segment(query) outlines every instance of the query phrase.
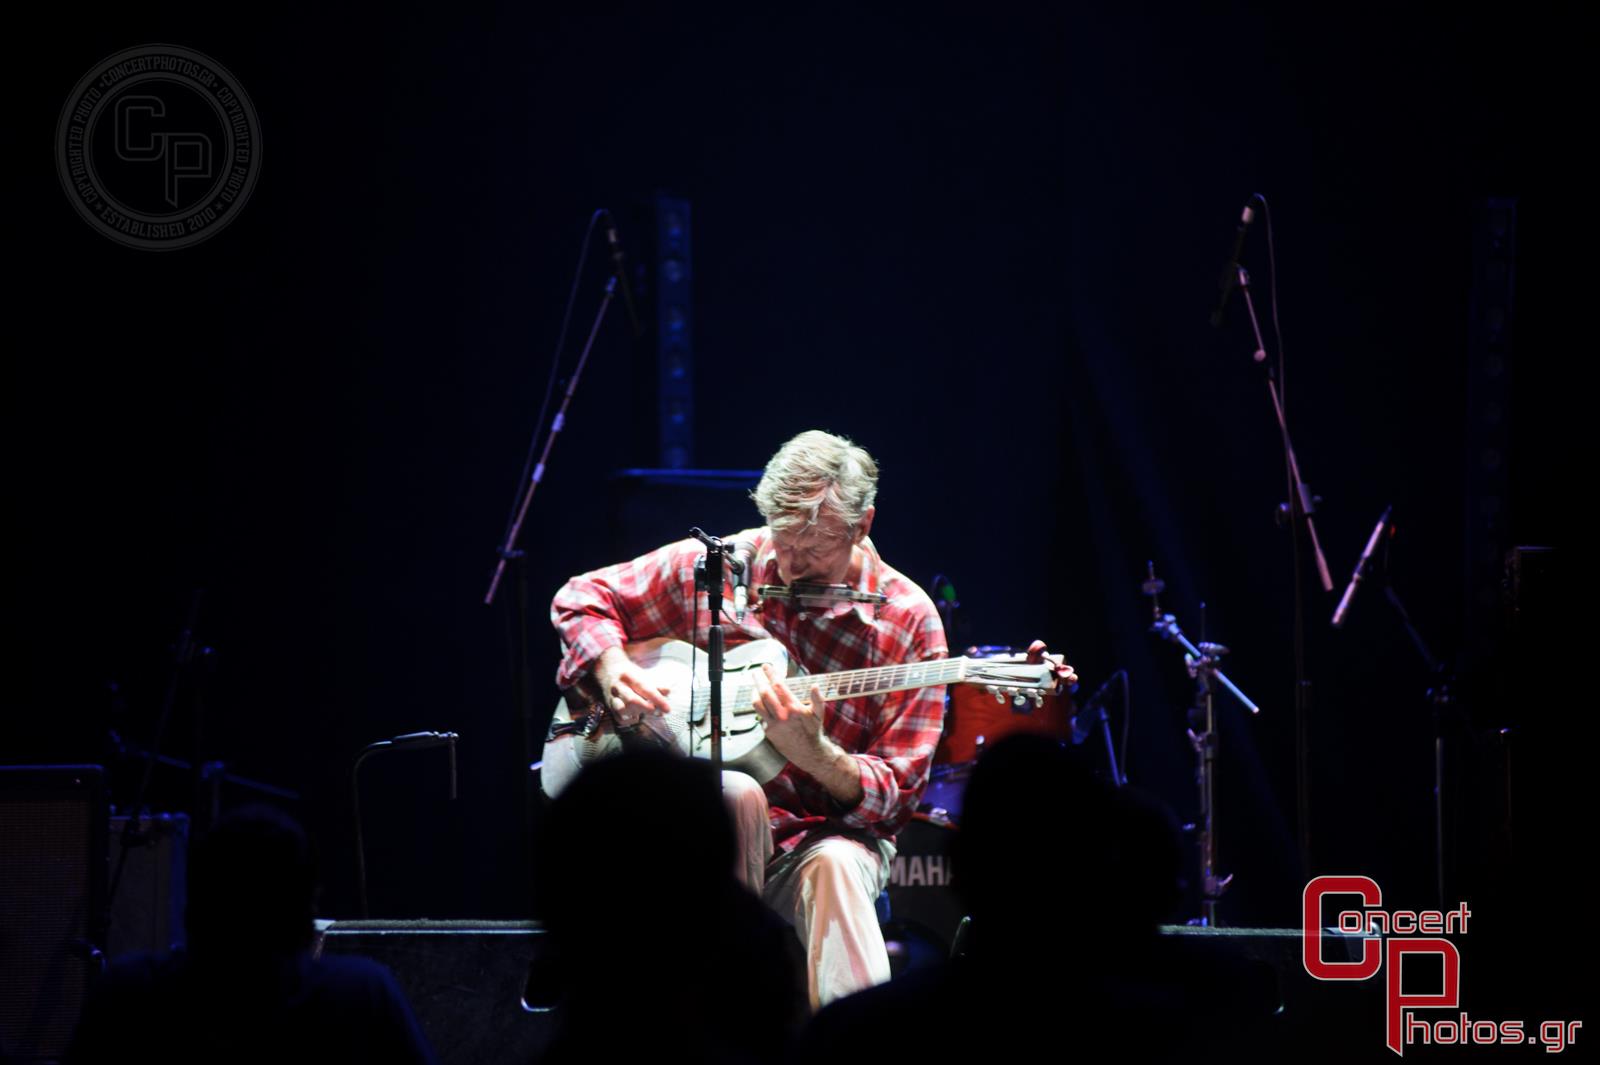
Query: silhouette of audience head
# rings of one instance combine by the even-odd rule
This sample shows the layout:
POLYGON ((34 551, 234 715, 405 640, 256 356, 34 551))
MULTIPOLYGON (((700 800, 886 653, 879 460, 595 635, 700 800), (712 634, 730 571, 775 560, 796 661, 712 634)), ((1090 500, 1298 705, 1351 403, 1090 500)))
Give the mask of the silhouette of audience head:
POLYGON ((981 755, 970 777, 954 849, 954 884, 973 918, 962 959, 949 965, 909 972, 891 983, 833 1003, 808 1027, 795 1060, 955 1059, 996 1052, 994 1017, 1005 1017, 1006 1037, 1019 1047, 1066 1045, 1075 1059, 1198 1063, 1300 1060, 1306 1053, 1286 1053, 1274 1021, 1279 1000, 1274 969, 1239 955, 1220 940, 1160 935, 1158 925, 1178 904, 1182 853, 1175 822, 1159 801, 1128 787, 1118 788, 1094 776, 1081 752, 1042 735, 1022 734, 1001 739, 981 755))
POLYGON ((385 1061, 409 1065, 434 1065, 435 1057, 392 973, 363 957, 311 957, 316 865, 307 835, 293 819, 270 807, 248 806, 227 813, 192 848, 188 873, 188 951, 169 954, 136 953, 114 961, 99 982, 82 1017, 67 1060, 73 1065, 146 1060, 172 1063, 385 1061))
POLYGON ((779 1061, 787 1040, 804 1013, 804 989, 794 932, 734 877, 736 837, 717 774, 707 762, 661 753, 626 753, 587 766, 553 803, 543 826, 536 855, 535 910, 551 935, 553 981, 565 992, 562 1028, 547 1060, 557 1062, 660 1052, 665 1030, 684 1059, 719 1062, 779 1061))
POLYGON ((1022 945, 1056 933, 1093 939, 1150 934, 1178 903, 1181 855, 1175 823, 1161 804, 1130 788, 1117 788, 1092 774, 1079 751, 1044 736, 1018 733, 987 748, 974 768, 965 798, 964 815, 954 846, 954 884, 973 920, 974 941, 989 946, 1022 945))
POLYGON ((722 800, 718 776, 707 762, 642 751, 605 759, 585 768, 552 805, 543 826, 536 882, 536 910, 553 931, 632 918, 646 901, 655 914, 675 904, 704 904, 707 892, 721 890, 731 877, 736 844, 733 826, 722 800))
POLYGON ((268 806, 251 805, 228 812, 194 845, 190 855, 186 922, 190 952, 197 958, 288 956, 306 949, 312 940, 317 873, 312 848, 304 830, 289 816, 268 806))

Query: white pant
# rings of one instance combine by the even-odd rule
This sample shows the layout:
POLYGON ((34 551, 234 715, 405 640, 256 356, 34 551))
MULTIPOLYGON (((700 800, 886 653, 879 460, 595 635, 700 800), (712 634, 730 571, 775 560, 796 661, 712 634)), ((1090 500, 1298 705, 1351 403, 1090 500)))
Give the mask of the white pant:
POLYGON ((734 820, 739 846, 734 875, 793 925, 806 951, 808 990, 813 1011, 832 1000, 890 979, 889 959, 876 914, 875 901, 886 885, 894 853, 893 843, 845 834, 816 837, 775 859, 766 799, 761 786, 744 773, 723 772, 724 797, 734 820))

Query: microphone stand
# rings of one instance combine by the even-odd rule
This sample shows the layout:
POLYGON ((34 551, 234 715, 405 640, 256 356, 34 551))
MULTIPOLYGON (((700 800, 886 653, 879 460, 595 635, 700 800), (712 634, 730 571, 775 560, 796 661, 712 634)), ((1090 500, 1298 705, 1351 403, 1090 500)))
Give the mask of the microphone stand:
MULTIPOLYGON (((566 414, 581 378, 599 331, 616 292, 619 277, 614 273, 608 280, 575 370, 569 380, 559 408, 552 422, 541 453, 528 482, 521 492, 521 499, 504 541, 496 548, 497 560, 483 603, 487 606, 493 604, 509 562, 516 564, 516 591, 514 596, 511 647, 513 662, 513 684, 518 716, 522 725, 523 765, 532 766, 538 759, 542 738, 535 727, 528 642, 526 556, 518 544, 533 497, 544 476, 557 434, 564 428, 566 414)), ((524 808, 524 831, 526 840, 534 837, 539 794, 530 772, 525 783, 524 808)))
MULTIPOLYGON (((710 759, 720 782, 722 765, 722 684, 724 669, 724 630, 721 622, 722 594, 727 546, 722 540, 706 533, 697 526, 690 529, 692 536, 706 545, 707 550, 703 560, 696 567, 695 578, 696 590, 707 594, 710 622, 708 630, 708 666, 710 733, 710 759)), ((692 722, 694 706, 691 693, 690 716, 692 722)))
MULTIPOLYGON (((1359 578, 1367 568, 1382 584, 1385 598, 1396 612, 1413 646, 1423 661, 1434 683, 1423 694, 1429 706, 1434 728, 1435 887, 1440 907, 1445 907, 1445 732, 1455 701, 1453 692, 1454 676, 1446 664, 1436 657, 1415 625, 1389 578, 1388 567, 1388 542, 1385 537, 1380 565, 1358 564, 1357 573, 1359 578)), ((1385 510, 1381 528, 1388 528, 1389 511, 1385 510)))
POLYGON ((1129 700, 1128 676, 1126 670, 1120 670, 1110 678, 1097 690, 1077 713, 1073 723, 1073 743, 1078 744, 1086 741, 1091 728, 1098 728, 1106 749, 1110 776, 1113 784, 1118 787, 1126 786, 1128 780, 1121 770, 1104 703, 1104 699, 1112 683, 1118 683, 1123 696, 1123 715, 1126 722, 1129 700), (1086 719, 1088 727, 1079 727, 1079 719, 1086 719))
POLYGON ((1311 869, 1310 770, 1312 687, 1306 668, 1304 566, 1300 536, 1302 528, 1310 542, 1321 585, 1326 593, 1334 590, 1333 580, 1313 522, 1314 498, 1302 476, 1288 427, 1278 378, 1268 358, 1252 295, 1248 272, 1241 266, 1238 271, 1239 284, 1257 344, 1252 358, 1266 367, 1266 381, 1280 432, 1288 480, 1288 502, 1279 508, 1280 516, 1287 515, 1291 541, 1293 573, 1293 653, 1295 676, 1296 772, 1300 860, 1307 875, 1311 869))
POLYGON ((614 297, 617 283, 614 275, 609 279, 575 371, 569 381, 560 406, 553 420, 538 462, 525 489, 514 521, 503 544, 497 550, 498 560, 483 602, 486 606, 493 603, 508 562, 522 556, 516 547, 530 504, 546 470, 546 465, 557 435, 564 427, 565 417, 601 325, 614 297))
POLYGON ((1431 710, 1434 727, 1434 759, 1435 871, 1436 889, 1441 909, 1445 904, 1445 727, 1454 703, 1451 672, 1432 653, 1421 635, 1412 622, 1397 592, 1386 582, 1384 595, 1399 615, 1406 631, 1436 682, 1424 693, 1431 710))
POLYGON ((358 775, 362 764, 372 755, 385 751, 405 749, 417 750, 447 745, 449 750, 450 788, 449 799, 457 799, 457 776, 456 743, 460 736, 454 732, 430 732, 409 733, 368 744, 358 753, 351 770, 351 798, 355 833, 359 907, 361 919, 369 918, 366 867, 358 775))

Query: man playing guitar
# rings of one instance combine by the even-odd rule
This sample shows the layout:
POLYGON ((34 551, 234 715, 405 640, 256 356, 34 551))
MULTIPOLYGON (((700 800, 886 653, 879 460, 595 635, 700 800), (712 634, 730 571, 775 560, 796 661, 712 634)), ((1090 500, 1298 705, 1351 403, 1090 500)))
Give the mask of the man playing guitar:
MULTIPOLYGON (((741 772, 724 772, 724 789, 740 839, 739 877, 793 925, 804 947, 812 1008, 890 977, 889 961, 874 903, 886 885, 895 851, 894 836, 911 818, 923 793, 945 714, 943 685, 826 701, 816 686, 802 700, 775 675, 755 669, 752 702, 770 743, 788 764, 763 786, 741 772)), ((750 546, 750 585, 843 585, 867 595, 822 605, 792 597, 758 601, 746 616, 726 624, 727 646, 774 638, 807 673, 829 673, 945 658, 948 649, 939 614, 924 590, 884 562, 870 539, 878 472, 871 455, 844 438, 813 429, 786 442, 770 460, 752 496, 767 525, 733 537, 750 546)), ((698 541, 684 539, 635 559, 572 578, 555 596, 551 614, 565 651, 556 682, 566 690, 585 678, 618 729, 632 729, 670 712, 668 688, 627 655, 624 644, 669 636, 704 647, 709 616, 699 609, 693 570, 704 549, 698 541)))

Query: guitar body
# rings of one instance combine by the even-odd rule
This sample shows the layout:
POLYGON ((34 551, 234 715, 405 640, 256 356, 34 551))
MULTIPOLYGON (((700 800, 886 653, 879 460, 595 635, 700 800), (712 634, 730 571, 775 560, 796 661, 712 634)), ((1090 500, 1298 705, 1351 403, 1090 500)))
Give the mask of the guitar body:
MULTIPOLYGON (((782 645, 770 638, 741 645, 725 652, 722 691, 722 754, 725 767, 746 773, 764 785, 782 770, 787 762, 765 739, 763 726, 753 706, 754 672, 769 663, 795 698, 804 700, 815 686, 826 703, 886 693, 962 683, 976 684, 999 702, 1033 700, 1037 708, 1058 686, 1051 664, 958 658, 936 659, 801 676, 782 645)), ((639 747, 670 750, 692 757, 710 757, 708 656, 681 640, 658 638, 624 647, 631 659, 646 670, 655 685, 668 689, 669 713, 648 713, 639 726, 618 731, 611 713, 595 702, 594 695, 574 688, 556 709, 543 749, 541 788, 554 799, 586 765, 601 758, 639 747)))
MULTIPOLYGON (((710 758, 708 655, 685 641, 659 638, 625 646, 628 656, 649 672, 652 682, 668 689, 669 714, 647 714, 640 727, 617 731, 612 715, 574 687, 556 709, 543 750, 541 789, 554 799, 587 764, 629 749, 668 749, 687 756, 710 758), (695 705, 691 711, 690 692, 695 693, 695 705)), ((795 672, 784 647, 775 640, 758 640, 727 650, 724 655, 722 752, 724 767, 746 773, 763 784, 775 777, 787 762, 764 738, 764 729, 751 704, 752 672, 769 663, 784 678, 795 672)))

